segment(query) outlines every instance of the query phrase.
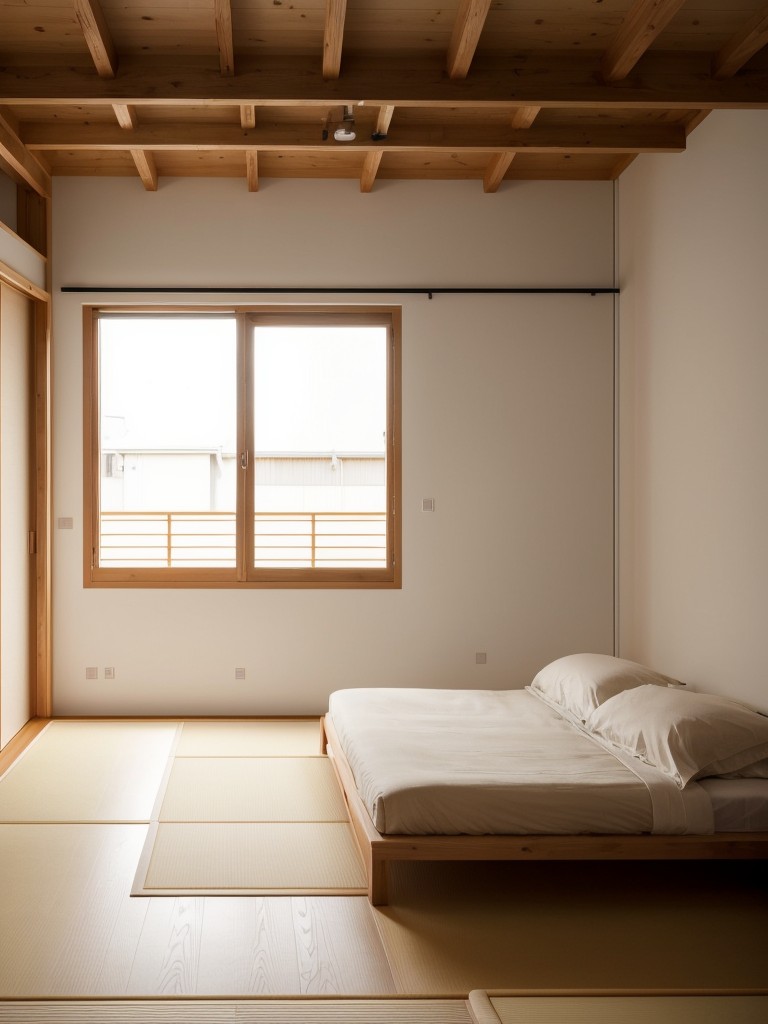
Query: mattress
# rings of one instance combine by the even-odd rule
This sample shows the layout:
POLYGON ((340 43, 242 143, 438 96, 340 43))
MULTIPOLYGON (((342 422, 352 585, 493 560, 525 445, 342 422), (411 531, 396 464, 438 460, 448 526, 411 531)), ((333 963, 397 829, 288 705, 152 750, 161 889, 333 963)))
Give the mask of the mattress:
POLYGON ((329 714, 359 791, 376 829, 385 834, 441 835, 470 834, 709 834, 715 829, 711 802, 702 786, 692 782, 682 790, 663 773, 633 758, 621 757, 565 719, 527 690, 479 691, 383 688, 339 690, 330 697, 329 714))

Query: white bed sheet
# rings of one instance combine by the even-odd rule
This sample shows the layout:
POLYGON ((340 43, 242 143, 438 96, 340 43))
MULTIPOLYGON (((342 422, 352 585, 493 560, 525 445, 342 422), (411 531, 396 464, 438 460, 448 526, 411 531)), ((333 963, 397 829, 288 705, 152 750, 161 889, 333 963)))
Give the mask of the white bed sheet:
POLYGON ((713 831, 711 803, 695 783, 681 791, 666 775, 647 766, 627 766, 613 753, 572 725, 532 694, 523 690, 479 691, 380 688, 336 691, 330 698, 329 713, 362 798, 378 831, 391 834, 626 834, 650 832, 707 834, 713 831))

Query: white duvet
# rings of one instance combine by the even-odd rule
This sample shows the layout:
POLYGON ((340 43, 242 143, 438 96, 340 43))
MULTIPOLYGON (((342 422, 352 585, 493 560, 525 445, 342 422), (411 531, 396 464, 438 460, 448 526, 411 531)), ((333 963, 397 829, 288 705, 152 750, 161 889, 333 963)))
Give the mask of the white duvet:
POLYGON ((460 834, 709 833, 713 831, 711 802, 694 782, 681 791, 670 778, 649 766, 627 764, 527 691, 470 691, 422 689, 353 689, 334 692, 330 697, 329 715, 356 780, 357 788, 377 830, 388 834, 440 835, 460 834))

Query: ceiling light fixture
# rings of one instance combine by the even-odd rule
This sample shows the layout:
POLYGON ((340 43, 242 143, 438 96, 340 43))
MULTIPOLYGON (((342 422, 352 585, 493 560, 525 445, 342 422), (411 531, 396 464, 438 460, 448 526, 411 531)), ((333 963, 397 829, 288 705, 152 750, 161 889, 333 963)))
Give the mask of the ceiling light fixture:
POLYGON ((346 105, 343 111, 343 123, 334 132, 334 140, 341 142, 350 142, 355 140, 356 136, 354 129, 354 116, 352 106, 346 105))

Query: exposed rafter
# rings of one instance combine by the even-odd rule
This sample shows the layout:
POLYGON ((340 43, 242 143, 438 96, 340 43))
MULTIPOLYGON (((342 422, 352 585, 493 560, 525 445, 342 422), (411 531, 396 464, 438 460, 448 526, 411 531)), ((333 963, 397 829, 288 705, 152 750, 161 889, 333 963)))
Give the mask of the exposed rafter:
POLYGON ((158 185, 158 175, 152 154, 142 149, 131 149, 130 151, 140 177, 144 186, 147 191, 157 191, 158 185))
POLYGON ((486 193, 495 193, 502 181, 514 158, 515 154, 507 152, 498 154, 492 158, 485 170, 483 178, 483 188, 486 193))
POLYGON ((120 127, 126 130, 132 130, 136 128, 138 124, 138 119, 134 107, 126 104, 114 104, 113 108, 120 127))
POLYGON ((99 76, 103 78, 114 78, 117 72, 118 64, 117 53, 104 15, 98 0, 74 0, 75 13, 84 35, 86 43, 99 76))
POLYGON ((516 108, 512 115, 510 122, 510 127, 517 129, 525 129, 530 127, 540 112, 541 108, 537 106, 531 106, 527 107, 520 107, 516 108))
POLYGON ((760 50, 768 44, 768 6, 766 6, 747 23, 742 30, 729 39, 716 55, 713 61, 713 75, 719 79, 725 79, 735 74, 760 50))
POLYGON ((626 16, 604 56, 601 67, 603 78, 609 82, 619 81, 625 78, 654 41, 684 4, 687 0, 635 0, 634 4, 626 16))
POLYGON ((234 52, 231 4, 230 0, 214 0, 214 14, 217 42, 219 52, 220 74, 226 76, 234 76, 234 52))
POLYGON ((255 127, 256 123, 256 109, 254 105, 250 104, 240 105, 240 123, 241 127, 246 129, 255 127))
POLYGON ((323 49, 322 75, 324 79, 337 79, 340 73, 344 28, 346 14, 347 0, 326 0, 323 49))
POLYGON ((248 149, 246 152, 246 173, 248 188, 249 192, 257 192, 259 188, 258 161, 258 151, 255 149, 248 149))
POLYGON ((462 79, 467 76, 486 20, 491 0, 462 0, 457 14, 448 50, 446 68, 450 79, 462 79))
MULTIPOLYGON (((361 175, 360 186, 361 192, 367 193, 371 191, 376 178, 381 160, 384 152, 380 149, 366 155, 361 175)), ((385 106, 380 109, 376 125, 376 134, 387 135, 389 131, 394 111, 394 106, 385 106)))

